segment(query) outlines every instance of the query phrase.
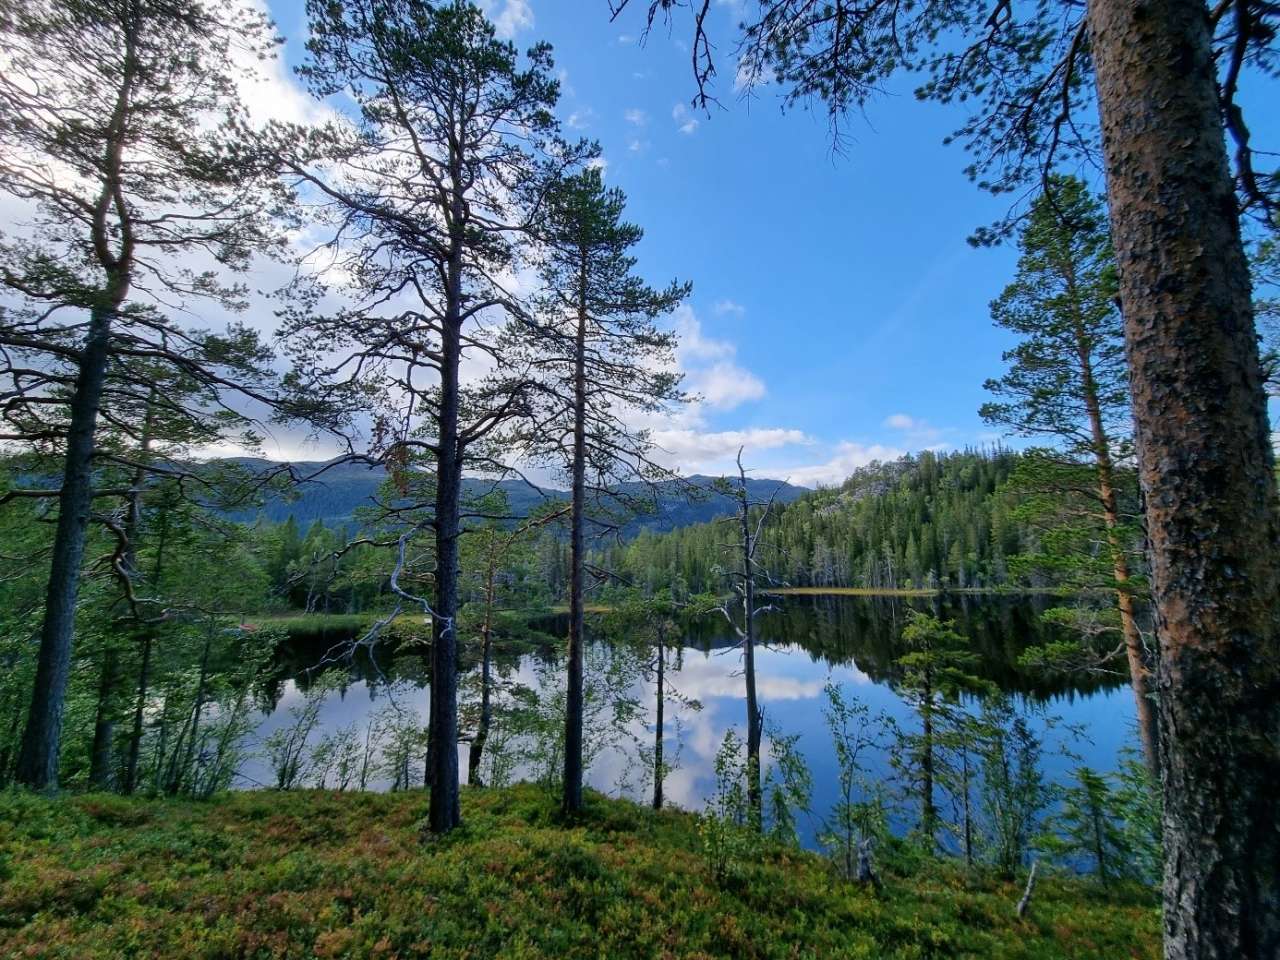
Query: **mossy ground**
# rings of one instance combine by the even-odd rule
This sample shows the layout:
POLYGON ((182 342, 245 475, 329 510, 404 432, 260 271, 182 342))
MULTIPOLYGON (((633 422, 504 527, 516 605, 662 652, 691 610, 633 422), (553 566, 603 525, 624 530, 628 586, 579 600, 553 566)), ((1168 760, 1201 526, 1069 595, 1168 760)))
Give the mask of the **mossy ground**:
POLYGON ((0 956, 65 958, 489 958, 857 957, 872 960, 937 957, 1012 958, 1157 958, 1159 918, 1152 895, 1139 890, 1105 891, 1085 881, 1052 876, 1042 879, 1027 920, 1013 917, 1019 886, 932 863, 904 873, 887 872, 880 892, 844 882, 816 855, 770 845, 720 882, 702 861, 695 818, 592 796, 585 816, 571 826, 561 823, 546 792, 526 785, 498 791, 464 791, 464 827, 449 839, 423 842, 418 835, 426 797, 421 793, 243 792, 200 803, 90 795, 50 800, 22 794, 0 794, 0 956))

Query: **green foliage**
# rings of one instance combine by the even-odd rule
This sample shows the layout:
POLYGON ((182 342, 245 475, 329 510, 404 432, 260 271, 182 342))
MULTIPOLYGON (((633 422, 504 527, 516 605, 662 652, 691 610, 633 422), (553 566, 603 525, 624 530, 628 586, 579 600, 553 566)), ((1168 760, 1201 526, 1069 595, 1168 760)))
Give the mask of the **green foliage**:
POLYGON ((703 857, 708 871, 718 881, 724 881, 741 868, 745 860, 755 852, 760 843, 760 831, 752 825, 746 787, 747 767, 745 745, 730 727, 717 751, 714 763, 715 789, 698 818, 698 829, 703 857))
POLYGON ((1019 238, 1017 276, 990 306, 994 323, 1020 337, 1017 344, 1003 355, 1009 369, 1001 378, 987 381, 986 388, 998 398, 982 406, 980 414, 986 421, 1009 428, 1022 435, 1048 437, 1071 457, 1093 457, 1097 441, 1090 428, 1091 404, 1097 407, 1105 433, 1116 439, 1127 437, 1128 395, 1122 324, 1117 302, 1117 278, 1104 205, 1076 178, 1058 176, 1050 181, 1045 193, 1034 201, 1019 238))
MULTIPOLYGON (((641 671, 641 661, 634 650, 623 647, 608 649, 592 644, 584 652, 583 733, 583 769, 585 774, 606 749, 626 749, 635 745, 632 724, 641 711, 641 705, 632 694, 632 688, 641 671)), ((504 717, 498 717, 494 725, 507 727, 518 764, 530 770, 532 778, 552 792, 558 790, 563 773, 566 683, 560 662, 550 661, 538 664, 538 691, 525 687, 513 690, 514 702, 504 717)))
POLYGON ((1055 799, 1056 791, 1044 778, 1041 766, 1044 739, 1033 727, 1027 714, 1007 697, 989 697, 983 705, 980 721, 982 726, 979 754, 982 775, 979 792, 986 846, 990 860, 1002 876, 1012 878, 1023 866, 1029 852, 1040 837, 1045 813, 1055 799))
POLYGON ((1163 873, 1162 809, 1159 781, 1154 780, 1147 765, 1138 754, 1131 750, 1125 750, 1118 768, 1111 776, 1111 795, 1114 813, 1118 820, 1122 843, 1128 852, 1127 874, 1153 887, 1159 886, 1163 873))
POLYGON ((768 844, 742 861, 730 882, 718 882, 702 854, 696 818, 685 813, 652 811, 589 793, 584 816, 571 830, 555 823, 554 800, 534 786, 463 793, 464 827, 453 839, 423 847, 416 832, 425 797, 419 792, 367 794, 324 791, 236 792, 205 802, 86 797, 49 800, 19 793, 0 793, 0 847, 7 856, 7 876, 0 890, 0 955, 63 956, 86 960, 299 956, 356 960, 393 956, 560 958, 731 957, 735 958, 844 957, 862 960, 980 957, 990 960, 1157 960, 1160 916, 1150 893, 1121 883, 1102 897, 1092 886, 1054 875, 1043 876, 1031 920, 1017 922, 1012 912, 1020 888, 981 871, 965 877, 943 862, 906 877, 882 868, 882 893, 834 880, 822 857, 768 844))
POLYGON ((916 715, 920 726, 915 730, 898 730, 892 753, 893 764, 907 782, 909 791, 920 799, 920 830, 927 845, 933 847, 941 821, 936 793, 941 787, 958 782, 953 769, 953 748, 964 749, 962 739, 969 720, 960 703, 961 694, 994 694, 994 686, 974 675, 980 659, 969 650, 967 639, 955 631, 953 621, 943 622, 930 615, 912 610, 901 637, 908 650, 895 661, 902 672, 895 689, 916 715))
POLYGON ((784 734, 769 724, 765 731, 770 761, 763 785, 766 808, 764 812, 767 834, 773 841, 794 846, 799 842, 796 826, 798 814, 811 812, 812 775, 803 757, 796 748, 800 734, 784 734))
POLYGON ((301 701, 289 708, 289 722, 268 736, 263 745, 263 751, 274 777, 276 789, 285 790, 302 785, 310 773, 313 761, 308 740, 318 725, 320 712, 326 697, 341 684, 342 674, 335 670, 321 675, 303 692, 301 701))
POLYGON ((889 719, 881 714, 872 714, 867 705, 852 698, 835 683, 828 682, 823 690, 826 701, 824 716, 833 741, 837 765, 837 799, 824 821, 818 839, 843 878, 849 880, 855 878, 859 845, 865 841, 883 841, 889 837, 887 805, 883 785, 871 775, 867 766, 868 754, 884 747, 883 738, 891 729, 889 719))
POLYGON ((1091 863, 1098 879, 1105 887, 1120 875, 1131 875, 1134 866, 1133 855, 1122 823, 1118 818, 1117 799, 1109 778, 1084 765, 1076 769, 1076 783, 1060 789, 1060 807, 1050 820, 1046 838, 1040 842, 1049 852, 1065 858, 1082 857, 1091 863))

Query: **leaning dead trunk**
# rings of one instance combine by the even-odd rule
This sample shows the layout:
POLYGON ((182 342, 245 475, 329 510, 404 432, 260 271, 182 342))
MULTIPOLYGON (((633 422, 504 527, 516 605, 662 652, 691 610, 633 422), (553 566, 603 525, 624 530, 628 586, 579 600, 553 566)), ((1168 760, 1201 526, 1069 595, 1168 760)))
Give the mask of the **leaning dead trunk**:
POLYGON ((1252 313, 1250 288, 1220 120, 1206 6, 1199 0, 1093 0, 1089 6, 1090 46, 1097 74, 1113 241, 1119 266, 1140 478, 1145 497, 1159 650, 1158 689, 1163 763, 1165 957, 1181 960, 1260 960, 1280 956, 1280 833, 1276 821, 1275 788, 1280 781, 1280 654, 1277 642, 1276 599, 1280 592, 1280 529, 1268 421, 1252 313))

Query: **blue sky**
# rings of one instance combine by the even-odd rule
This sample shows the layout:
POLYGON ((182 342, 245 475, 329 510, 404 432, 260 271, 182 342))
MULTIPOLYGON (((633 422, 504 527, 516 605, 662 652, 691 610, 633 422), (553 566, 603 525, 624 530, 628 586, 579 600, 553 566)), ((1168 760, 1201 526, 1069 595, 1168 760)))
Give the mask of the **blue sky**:
MULTIPOLYGON (((985 379, 999 373, 1009 338, 991 325, 986 305, 1011 278, 1017 252, 1010 247, 974 250, 965 243, 970 231, 1002 215, 1006 202, 981 192, 963 176, 963 150, 941 142, 964 119, 960 110, 914 101, 908 78, 845 128, 852 138, 841 155, 833 153, 825 116, 798 109, 784 114, 769 88, 745 103, 732 90, 733 2, 717 3, 722 108, 704 114, 687 106, 693 89, 684 29, 655 30, 645 45, 638 43, 643 5, 610 24, 605 0, 490 0, 488 8, 501 29, 521 46, 544 39, 552 43, 562 79, 561 117, 569 131, 597 139, 603 145, 607 180, 627 191, 629 218, 645 227, 639 268, 654 283, 676 277, 693 282, 694 295, 676 320, 686 339, 680 358, 690 386, 707 400, 659 427, 657 436, 684 471, 717 473, 727 469, 740 441, 757 473, 802 483, 837 482, 866 460, 929 447, 992 443, 998 436, 977 417, 985 379)), ((273 0, 271 10, 287 39, 285 61, 297 61, 306 29, 301 2, 273 0)))

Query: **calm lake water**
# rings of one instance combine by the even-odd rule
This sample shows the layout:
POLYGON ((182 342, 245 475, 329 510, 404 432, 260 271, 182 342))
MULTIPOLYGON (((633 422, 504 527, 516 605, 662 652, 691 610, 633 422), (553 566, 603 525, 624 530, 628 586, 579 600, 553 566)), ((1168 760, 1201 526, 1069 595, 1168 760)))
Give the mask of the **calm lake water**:
MULTIPOLYGON (((798 745, 813 775, 813 816, 798 823, 803 841, 811 846, 819 817, 834 803, 837 784, 834 751, 823 714, 825 684, 835 682, 851 697, 911 727, 913 715, 895 691, 895 658, 903 652, 898 638, 910 607, 952 620, 980 658, 979 673, 1033 711, 1035 725, 1045 731, 1044 770, 1051 779, 1065 780, 1080 761, 1105 772, 1116 768, 1122 749, 1136 745, 1133 701, 1125 679, 1090 677, 1048 679, 1019 668, 1017 658, 1027 646, 1049 638, 1038 614, 1052 602, 1047 598, 965 597, 937 599, 806 596, 787 598, 761 620, 762 649, 757 654, 758 689, 768 727, 799 736, 798 745)), ((727 730, 746 731, 741 654, 724 619, 708 618, 688 627, 676 667, 668 667, 667 682, 684 697, 701 702, 700 711, 669 703, 666 710, 667 754, 678 752, 679 767, 669 774, 664 788, 668 803, 699 810, 715 787, 713 760, 727 730)), ((346 686, 324 694, 312 744, 327 732, 354 723, 360 728, 390 701, 426 720, 430 691, 421 671, 421 651, 397 655, 362 656, 346 663, 346 686)), ((255 736, 260 741, 291 722, 291 711, 304 701, 313 676, 308 672, 342 636, 298 638, 282 656, 281 678, 270 710, 264 714, 255 736)), ((604 792, 648 799, 650 787, 636 776, 643 766, 634 745, 603 749, 588 771, 589 784, 604 792)), ((507 679, 541 690, 557 672, 555 647, 509 659, 503 667, 507 679)), ((642 708, 629 730, 645 747, 653 740, 654 685, 639 674, 626 686, 642 708)), ((242 768, 241 786, 270 785, 273 776, 265 759, 255 755, 242 768)), ((872 770, 886 778, 893 776, 886 754, 871 757, 872 770)), ((610 654, 598 640, 589 661, 599 666, 610 654)), ((466 745, 460 745, 460 767, 466 776, 466 745)), ((374 780, 381 790, 391 785, 389 775, 374 780)), ((560 623, 548 622, 543 628, 558 632, 560 623)))

